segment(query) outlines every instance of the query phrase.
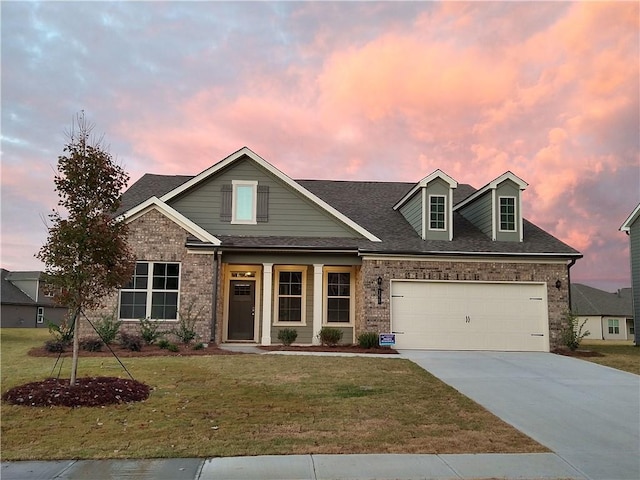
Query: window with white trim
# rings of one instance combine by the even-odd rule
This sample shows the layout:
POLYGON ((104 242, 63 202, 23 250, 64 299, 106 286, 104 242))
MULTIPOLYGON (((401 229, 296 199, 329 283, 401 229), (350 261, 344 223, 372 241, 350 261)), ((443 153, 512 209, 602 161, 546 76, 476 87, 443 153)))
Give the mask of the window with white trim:
POLYGON ((446 197, 441 195, 429 195, 429 213, 430 217, 429 222, 429 229, 432 230, 441 230, 441 231, 446 229, 446 211, 445 207, 446 203, 446 197))
POLYGON ((276 294, 275 317, 275 323, 282 324, 306 325, 306 267, 294 266, 284 266, 282 267, 275 267, 275 277, 276 281, 275 290, 276 294))
POLYGON ((499 197, 500 218, 500 231, 516 231, 516 209, 515 205, 516 199, 515 197, 499 197))
POLYGON ((37 323, 40 324, 44 323, 44 307, 37 307, 37 323))
POLYGON ((353 293, 354 289, 353 281, 354 277, 352 268, 348 267, 324 267, 324 290, 325 294, 324 307, 324 319, 326 324, 351 324, 353 319, 354 311, 353 293))
POLYGON ((233 191, 232 196, 232 216, 231 223, 240 224, 257 224, 256 216, 257 204, 257 190, 258 182, 254 181, 248 181, 232 180, 233 191))
POLYGON ((177 320, 180 276, 180 263, 152 262, 137 262, 133 277, 129 282, 120 292, 119 318, 123 320, 149 318, 156 320, 177 320))
POLYGON ((618 334, 620 333, 619 326, 619 320, 617 319, 608 319, 608 333, 611 334, 618 334))

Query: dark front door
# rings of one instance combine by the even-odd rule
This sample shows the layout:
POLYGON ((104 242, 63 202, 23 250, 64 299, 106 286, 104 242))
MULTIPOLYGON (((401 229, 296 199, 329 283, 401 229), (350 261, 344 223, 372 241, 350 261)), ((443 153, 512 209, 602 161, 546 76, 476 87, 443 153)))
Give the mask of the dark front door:
POLYGON ((251 281, 237 280, 232 280, 230 285, 229 306, 228 340, 254 340, 255 295, 255 282, 251 281))

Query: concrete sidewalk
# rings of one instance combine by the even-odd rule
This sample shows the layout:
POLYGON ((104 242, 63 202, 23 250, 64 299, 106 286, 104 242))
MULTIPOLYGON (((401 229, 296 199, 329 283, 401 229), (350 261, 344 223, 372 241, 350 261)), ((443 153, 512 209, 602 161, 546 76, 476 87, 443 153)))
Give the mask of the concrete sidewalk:
POLYGON ((522 479, 541 480, 545 479, 582 480, 586 478, 554 453, 537 454, 474 454, 424 455, 401 454, 397 455, 309 455, 234 457, 205 459, 98 460, 89 460, 2 462, 0 474, 1 480, 51 480, 55 479, 80 480, 124 479, 151 480, 312 480, 328 479, 343 480, 395 479, 400 480, 431 479, 435 480, 472 479, 522 479))

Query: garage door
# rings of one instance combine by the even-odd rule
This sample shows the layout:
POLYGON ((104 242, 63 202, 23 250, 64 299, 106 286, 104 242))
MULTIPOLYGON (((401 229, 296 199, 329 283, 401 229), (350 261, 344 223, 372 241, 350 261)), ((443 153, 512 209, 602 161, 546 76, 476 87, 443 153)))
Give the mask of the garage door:
POLYGON ((396 334, 396 348, 403 349, 529 351, 549 351, 546 289, 545 284, 453 282, 392 281, 391 328, 396 334))

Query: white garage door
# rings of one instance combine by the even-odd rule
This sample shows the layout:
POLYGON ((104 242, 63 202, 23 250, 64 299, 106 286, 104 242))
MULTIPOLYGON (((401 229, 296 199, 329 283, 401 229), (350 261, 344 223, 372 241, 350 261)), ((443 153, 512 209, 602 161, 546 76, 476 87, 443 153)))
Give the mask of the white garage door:
POLYGON ((396 348, 403 349, 528 351, 549 351, 548 326, 548 316, 545 284, 454 282, 392 281, 391 328, 396 334, 396 348))

